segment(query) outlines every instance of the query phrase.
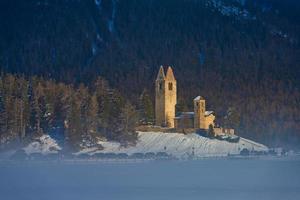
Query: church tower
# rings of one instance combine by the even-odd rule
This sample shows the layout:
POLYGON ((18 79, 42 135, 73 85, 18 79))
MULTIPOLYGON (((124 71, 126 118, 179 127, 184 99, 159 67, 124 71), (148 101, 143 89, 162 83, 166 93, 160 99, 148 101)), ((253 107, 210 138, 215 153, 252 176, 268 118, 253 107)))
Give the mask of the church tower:
POLYGON ((177 105, 177 93, 176 80, 174 76, 173 71, 171 67, 168 67, 166 75, 165 76, 164 70, 165 69, 161 66, 158 73, 155 85, 155 107, 156 125, 159 126, 165 126, 170 128, 174 128, 175 108, 176 103, 177 105))
POLYGON ((205 114, 206 108, 205 103, 205 99, 203 97, 199 96, 194 99, 194 128, 199 129, 205 129, 206 127, 205 114))

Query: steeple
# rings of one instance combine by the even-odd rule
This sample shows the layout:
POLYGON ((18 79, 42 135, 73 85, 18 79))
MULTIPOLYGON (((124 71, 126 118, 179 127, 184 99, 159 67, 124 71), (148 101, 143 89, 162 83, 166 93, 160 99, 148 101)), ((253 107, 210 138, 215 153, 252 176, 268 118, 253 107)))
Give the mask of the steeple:
POLYGON ((169 66, 167 70, 166 77, 166 79, 171 81, 174 80, 175 80, 174 74, 172 68, 169 66))
POLYGON ((155 100, 155 107, 156 125, 159 126, 164 126, 172 128, 174 127, 175 110, 175 106, 177 102, 177 92, 176 81, 171 66, 170 68, 169 66, 165 77, 164 68, 161 66, 159 70, 155 84, 155 93, 156 91, 155 100))
POLYGON ((164 80, 165 79, 165 75, 163 66, 160 66, 160 67, 156 80, 164 80))

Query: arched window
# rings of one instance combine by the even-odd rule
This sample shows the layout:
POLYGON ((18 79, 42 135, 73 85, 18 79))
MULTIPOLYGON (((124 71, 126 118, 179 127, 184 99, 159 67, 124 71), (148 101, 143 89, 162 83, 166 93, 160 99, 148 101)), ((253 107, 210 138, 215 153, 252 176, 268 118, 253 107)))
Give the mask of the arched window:
POLYGON ((162 83, 160 81, 159 86, 159 90, 162 90, 162 83))
POLYGON ((173 85, 170 81, 170 83, 168 83, 168 89, 171 90, 173 89, 173 85))

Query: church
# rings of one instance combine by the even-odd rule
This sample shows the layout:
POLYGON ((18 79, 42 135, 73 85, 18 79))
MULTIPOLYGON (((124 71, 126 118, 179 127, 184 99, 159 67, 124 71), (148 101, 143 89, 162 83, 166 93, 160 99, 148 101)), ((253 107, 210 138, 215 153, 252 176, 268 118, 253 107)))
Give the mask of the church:
POLYGON ((166 74, 163 67, 161 66, 158 73, 155 83, 155 122, 157 126, 164 127, 179 129, 195 129, 208 130, 210 126, 213 128, 216 135, 223 134, 234 134, 234 130, 232 129, 216 127, 214 122, 215 116, 213 111, 206 111, 206 103, 205 99, 201 96, 197 96, 193 101, 194 109, 192 112, 182 112, 177 117, 175 109, 177 102, 177 82, 174 75, 172 68, 168 66, 166 74))

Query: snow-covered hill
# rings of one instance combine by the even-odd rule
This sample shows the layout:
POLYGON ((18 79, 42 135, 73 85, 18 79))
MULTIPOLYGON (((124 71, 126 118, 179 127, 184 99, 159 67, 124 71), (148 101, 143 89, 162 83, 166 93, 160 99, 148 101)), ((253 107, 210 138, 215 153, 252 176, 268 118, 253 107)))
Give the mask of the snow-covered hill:
POLYGON ((226 141, 222 141, 215 139, 211 139, 194 134, 185 135, 178 133, 145 132, 139 132, 137 146, 123 147, 119 143, 115 142, 99 142, 105 148, 99 151, 95 148, 85 149, 77 153, 79 154, 86 153, 91 154, 100 153, 126 153, 129 155, 136 153, 144 153, 151 152, 155 153, 160 152, 165 152, 177 158, 186 158, 191 156, 198 157, 217 157, 238 154, 240 154, 240 150, 247 149, 250 151, 268 151, 267 147, 261 144, 243 138, 242 137, 238 143, 231 143, 226 141))
POLYGON ((41 137, 37 138, 34 142, 30 143, 27 147, 23 148, 27 155, 28 154, 36 153, 40 153, 44 155, 48 154, 57 153, 61 150, 61 147, 57 144, 56 140, 55 140, 48 135, 42 135, 41 137))

